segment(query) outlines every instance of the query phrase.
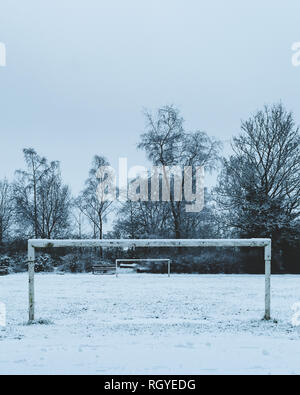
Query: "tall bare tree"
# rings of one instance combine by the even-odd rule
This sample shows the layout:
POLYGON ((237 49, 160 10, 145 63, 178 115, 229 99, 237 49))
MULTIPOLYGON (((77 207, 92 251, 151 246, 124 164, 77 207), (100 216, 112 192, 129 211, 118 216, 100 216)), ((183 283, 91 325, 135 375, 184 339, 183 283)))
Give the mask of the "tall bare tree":
POLYGON ((34 149, 31 148, 23 150, 27 170, 16 170, 16 178, 14 184, 14 196, 16 211, 16 220, 23 232, 30 236, 34 235, 35 238, 51 238, 58 235, 63 236, 69 225, 69 221, 71 202, 69 188, 62 183, 59 162, 55 161, 48 163, 47 159, 38 155, 34 149))
POLYGON ((73 202, 73 206, 72 215, 75 227, 77 228, 77 230, 76 234, 79 239, 82 239, 83 235, 84 220, 84 216, 81 210, 78 208, 76 198, 73 202))
POLYGON ((8 232, 12 225, 13 219, 14 208, 12 194, 12 188, 7 179, 3 179, 5 180, 0 181, 0 244, 2 243, 5 236, 7 236, 8 232))
POLYGON ((151 238, 155 237, 157 238, 166 237, 170 232, 171 225, 170 220, 170 212, 169 205, 165 202, 153 202, 149 201, 145 202, 137 201, 137 202, 128 200, 118 212, 118 219, 114 225, 115 230, 120 233, 121 236, 125 238, 137 239, 142 238, 151 238))
POLYGON ((87 217, 91 224, 93 228, 94 238, 103 238, 103 225, 112 209, 112 205, 113 201, 109 201, 105 199, 105 191, 100 191, 99 186, 103 180, 100 179, 99 169, 105 168, 109 165, 108 161, 103 157, 97 155, 93 158, 92 167, 89 172, 89 176, 85 183, 85 187, 76 200, 76 204, 83 214, 87 217))
POLYGON ((61 177, 59 162, 52 162, 47 171, 39 182, 37 199, 38 205, 38 215, 41 237, 50 239, 54 237, 63 236, 68 229, 70 224, 71 208, 71 194, 68 186, 63 184, 61 177))
MULTIPOLYGON (((167 167, 179 166, 183 170, 185 166, 198 167, 202 166, 207 171, 214 169, 218 160, 218 155, 220 147, 220 143, 213 138, 210 138, 205 132, 199 131, 190 132, 184 130, 184 121, 178 110, 172 106, 165 106, 158 109, 155 115, 148 111, 145 112, 146 124, 146 132, 141 136, 141 140, 138 147, 146 152, 148 159, 152 161, 153 165, 162 167, 165 180, 168 186, 167 167)), ((183 215, 184 211, 183 209, 184 201, 176 200, 174 197, 170 187, 169 193, 170 197, 170 208, 173 221, 173 232, 176 238, 182 237, 182 225, 184 221, 183 215)))
POLYGON ((33 224, 34 237, 37 238, 41 235, 41 230, 39 226, 38 215, 38 187, 43 177, 48 170, 47 158, 39 156, 33 148, 23 149, 25 162, 27 167, 27 170, 16 170, 16 176, 17 178, 14 184, 14 192, 19 221, 21 220, 23 226, 28 226, 29 224, 33 224))
POLYGON ((240 135, 233 139, 232 147, 234 154, 228 159, 223 159, 223 168, 219 180, 219 184, 216 190, 219 202, 223 210, 227 211, 228 226, 236 230, 239 235, 251 237, 272 237, 275 244, 284 238, 292 236, 296 230, 296 224, 300 214, 300 141, 299 128, 295 124, 292 113, 285 110, 281 103, 271 106, 267 106, 246 121, 242 122, 240 135))

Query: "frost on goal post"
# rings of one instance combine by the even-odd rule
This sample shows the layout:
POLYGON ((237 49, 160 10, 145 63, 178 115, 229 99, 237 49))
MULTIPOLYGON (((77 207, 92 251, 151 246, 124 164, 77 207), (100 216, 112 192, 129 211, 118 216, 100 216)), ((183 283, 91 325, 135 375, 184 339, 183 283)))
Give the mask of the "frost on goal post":
POLYGON ((0 302, 0 327, 5 327, 6 325, 6 305, 4 303, 0 302))

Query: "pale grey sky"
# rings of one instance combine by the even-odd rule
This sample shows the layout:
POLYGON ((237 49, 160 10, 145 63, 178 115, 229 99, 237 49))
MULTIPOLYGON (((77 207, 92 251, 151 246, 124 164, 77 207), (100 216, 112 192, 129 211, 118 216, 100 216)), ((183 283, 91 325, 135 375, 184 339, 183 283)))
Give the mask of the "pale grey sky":
POLYGON ((0 176, 12 178, 15 169, 23 166, 22 147, 33 147, 51 160, 61 160, 64 181, 70 184, 75 194, 81 189, 94 154, 105 155, 115 167, 119 156, 127 156, 131 165, 145 164, 144 154, 135 150, 144 123, 142 112, 143 107, 154 109, 162 105, 172 103, 180 108, 185 119, 187 128, 200 129, 225 141, 238 133, 241 118, 245 118, 266 103, 282 101, 292 111, 300 124, 300 68, 291 66, 292 44, 300 39, 300 0, 226 0, 50 0, 0 0, 0 42, 5 43, 7 52, 7 67, 0 67, 0 153, 1 157, 0 176))

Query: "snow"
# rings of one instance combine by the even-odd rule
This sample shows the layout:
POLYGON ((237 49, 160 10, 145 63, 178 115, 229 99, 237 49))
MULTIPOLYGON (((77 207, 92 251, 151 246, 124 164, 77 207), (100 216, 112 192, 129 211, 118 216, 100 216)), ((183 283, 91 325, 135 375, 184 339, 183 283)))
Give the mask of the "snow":
POLYGON ((300 276, 284 275, 272 276, 272 316, 275 320, 267 322, 262 320, 264 313, 264 276, 254 275, 176 275, 130 274, 121 272, 119 279, 112 275, 72 274, 36 274, 36 317, 41 323, 27 326, 28 312, 28 274, 16 274, 0 277, 0 302, 6 303, 7 315, 7 326, 0 329, 0 374, 300 374, 300 328, 291 324, 293 315, 292 306, 300 300, 300 276))

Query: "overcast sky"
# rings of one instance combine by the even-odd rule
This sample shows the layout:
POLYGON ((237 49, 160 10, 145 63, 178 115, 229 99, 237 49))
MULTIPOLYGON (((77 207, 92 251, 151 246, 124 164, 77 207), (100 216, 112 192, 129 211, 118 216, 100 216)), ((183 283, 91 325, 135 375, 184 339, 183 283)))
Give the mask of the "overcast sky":
POLYGON ((165 104, 174 104, 180 108, 188 129, 200 129, 225 141, 239 132, 240 122, 266 103, 282 101, 286 107, 294 112, 296 120, 300 124, 300 67, 292 67, 292 44, 300 40, 300 0, 214 0, 45 0, 0 0, 0 42, 5 43, 7 52, 7 67, 0 67, 0 153, 1 157, 0 178, 6 176, 11 179, 15 169, 23 166, 22 147, 33 147, 51 160, 61 160, 64 181, 70 184, 75 194, 81 189, 94 154, 105 155, 115 167, 119 156, 128 156, 131 165, 145 164, 144 154, 135 148, 144 126, 142 108, 154 109, 165 104))

